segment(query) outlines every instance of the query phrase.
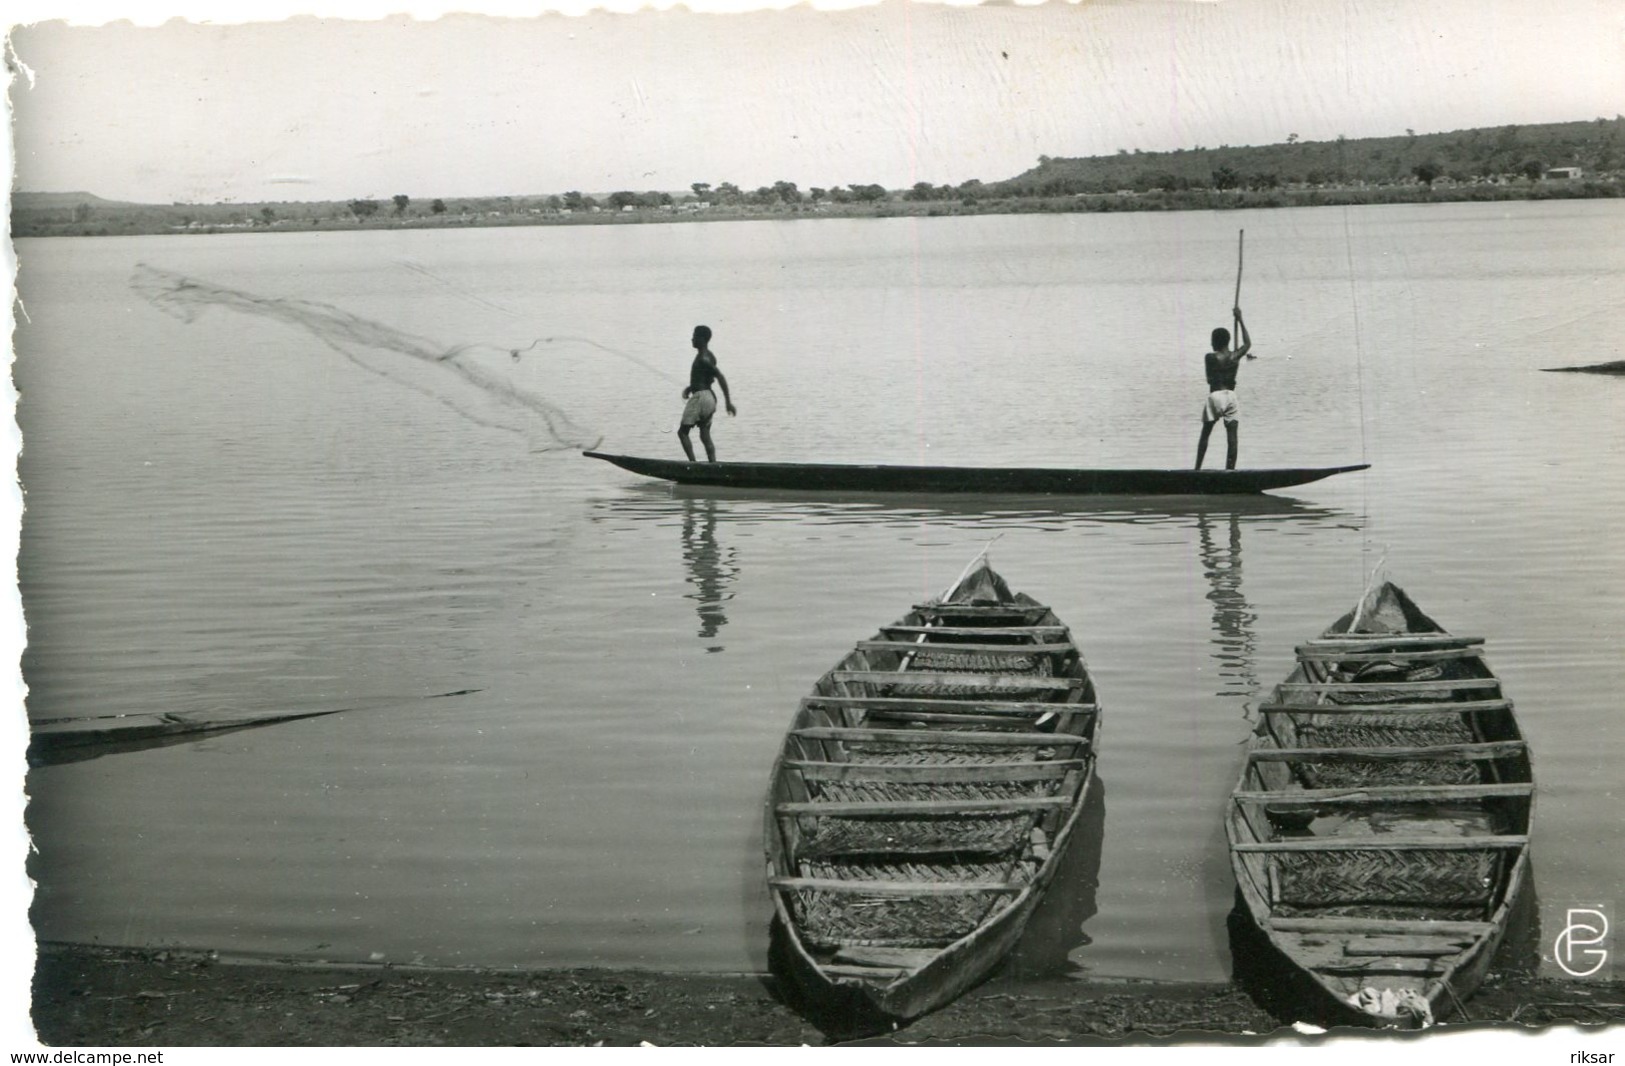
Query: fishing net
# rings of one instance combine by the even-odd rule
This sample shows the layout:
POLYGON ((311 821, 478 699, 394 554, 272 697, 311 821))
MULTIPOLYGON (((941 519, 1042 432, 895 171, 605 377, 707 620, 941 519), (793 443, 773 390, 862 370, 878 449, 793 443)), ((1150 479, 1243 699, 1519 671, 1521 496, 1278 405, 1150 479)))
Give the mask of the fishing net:
POLYGON ((210 308, 268 319, 302 330, 362 369, 426 395, 480 425, 524 436, 534 451, 590 448, 601 438, 570 418, 560 407, 520 385, 511 368, 526 353, 557 338, 542 338, 521 349, 485 343, 469 343, 450 347, 353 314, 335 306, 310 300, 265 297, 138 263, 130 282, 132 289, 159 310, 189 324, 210 308))
MULTIPOLYGON (((510 354, 524 354, 541 346, 554 347, 568 346, 586 347, 628 362, 680 388, 685 382, 658 366, 635 355, 583 336, 569 335, 554 335, 536 339, 528 347, 510 350, 510 354)), ((488 299, 414 261, 404 260, 397 265, 419 276, 474 304, 515 319, 523 318, 521 314, 488 299)))

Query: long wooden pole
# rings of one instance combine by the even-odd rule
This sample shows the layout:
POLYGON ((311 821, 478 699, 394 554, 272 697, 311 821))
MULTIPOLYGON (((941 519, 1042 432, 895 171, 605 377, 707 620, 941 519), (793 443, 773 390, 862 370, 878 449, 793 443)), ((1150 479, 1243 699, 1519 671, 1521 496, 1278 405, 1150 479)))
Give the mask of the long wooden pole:
MULTIPOLYGON (((1244 228, 1238 232, 1238 270, 1233 304, 1233 308, 1239 308, 1239 296, 1242 278, 1244 250, 1244 228)), ((1232 343, 1239 343, 1239 317, 1233 320, 1232 343)))

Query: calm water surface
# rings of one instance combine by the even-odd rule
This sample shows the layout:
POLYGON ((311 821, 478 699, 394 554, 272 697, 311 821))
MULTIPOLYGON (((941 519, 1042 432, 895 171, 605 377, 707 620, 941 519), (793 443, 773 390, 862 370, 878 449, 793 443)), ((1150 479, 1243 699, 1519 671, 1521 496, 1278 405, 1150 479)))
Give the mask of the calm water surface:
POLYGON ((1625 358, 1625 206, 1584 202, 1241 212, 20 241, 26 320, 16 340, 27 511, 19 567, 30 637, 23 661, 32 718, 170 711, 358 708, 344 714, 35 770, 28 779, 40 937, 315 958, 493 965, 602 965, 714 971, 764 968, 769 910, 760 855, 760 810, 770 763, 797 699, 851 644, 950 582, 985 543, 1011 584, 1053 605, 1086 651, 1108 712, 1090 833, 1025 944, 1018 971, 1219 980, 1231 965, 1224 922, 1233 894, 1220 819, 1256 703, 1291 667, 1292 647, 1351 607, 1378 561, 1449 629, 1485 636, 1537 757, 1536 877, 1543 899, 1616 899, 1625 880, 1618 830, 1625 617, 1625 379, 1537 373, 1539 367, 1625 358), (721 495, 662 487, 567 451, 542 453, 425 392, 376 375, 296 325, 215 308, 189 324, 159 313, 129 287, 138 262, 266 297, 313 300, 440 344, 545 345, 499 369, 518 389, 549 399, 612 451, 672 456, 691 325, 708 322, 741 412, 715 429, 723 458, 1088 466, 1185 466, 1194 452, 1207 332, 1228 316, 1238 226, 1248 230, 1244 302, 1260 358, 1242 369, 1242 465, 1374 464, 1371 470, 1261 499, 1206 503, 721 495))

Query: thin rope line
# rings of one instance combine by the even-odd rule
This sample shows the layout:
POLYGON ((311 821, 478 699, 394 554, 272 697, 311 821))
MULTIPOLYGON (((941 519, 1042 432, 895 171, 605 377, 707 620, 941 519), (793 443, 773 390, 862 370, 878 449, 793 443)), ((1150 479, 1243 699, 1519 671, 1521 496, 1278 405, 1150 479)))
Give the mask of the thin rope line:
POLYGON ((1003 536, 1002 532, 989 539, 986 543, 970 561, 956 579, 937 598, 939 602, 945 600, 971 572, 975 567, 977 563, 987 557, 994 543, 1003 536))
POLYGON ((1441 979, 1440 983, 1447 993, 1454 1004, 1463 1021, 1471 1022, 1472 1020, 1464 1005, 1447 979, 1441 979))
MULTIPOLYGON (((1345 253, 1350 292, 1351 307, 1353 312, 1353 332, 1356 360, 1358 405, 1359 409, 1360 453, 1362 463, 1369 463, 1366 427, 1367 418, 1363 366, 1363 349, 1360 326, 1359 304, 1354 272, 1354 265, 1348 207, 1345 205, 1342 212, 1345 235, 1345 253)), ((1365 520, 1363 532, 1363 553, 1368 555, 1370 550, 1370 531, 1369 480, 1362 476, 1362 509, 1365 520)))

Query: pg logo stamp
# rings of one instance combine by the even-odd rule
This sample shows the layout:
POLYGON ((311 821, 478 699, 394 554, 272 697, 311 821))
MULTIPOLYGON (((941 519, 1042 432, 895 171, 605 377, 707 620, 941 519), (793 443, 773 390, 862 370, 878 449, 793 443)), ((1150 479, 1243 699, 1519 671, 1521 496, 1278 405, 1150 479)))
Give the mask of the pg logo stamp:
POLYGON ((1566 905, 1555 917, 1562 919, 1554 924, 1558 930, 1552 942, 1552 959, 1562 971, 1570 977, 1606 979, 1611 976, 1613 927, 1609 912, 1613 909, 1606 904, 1566 905))

